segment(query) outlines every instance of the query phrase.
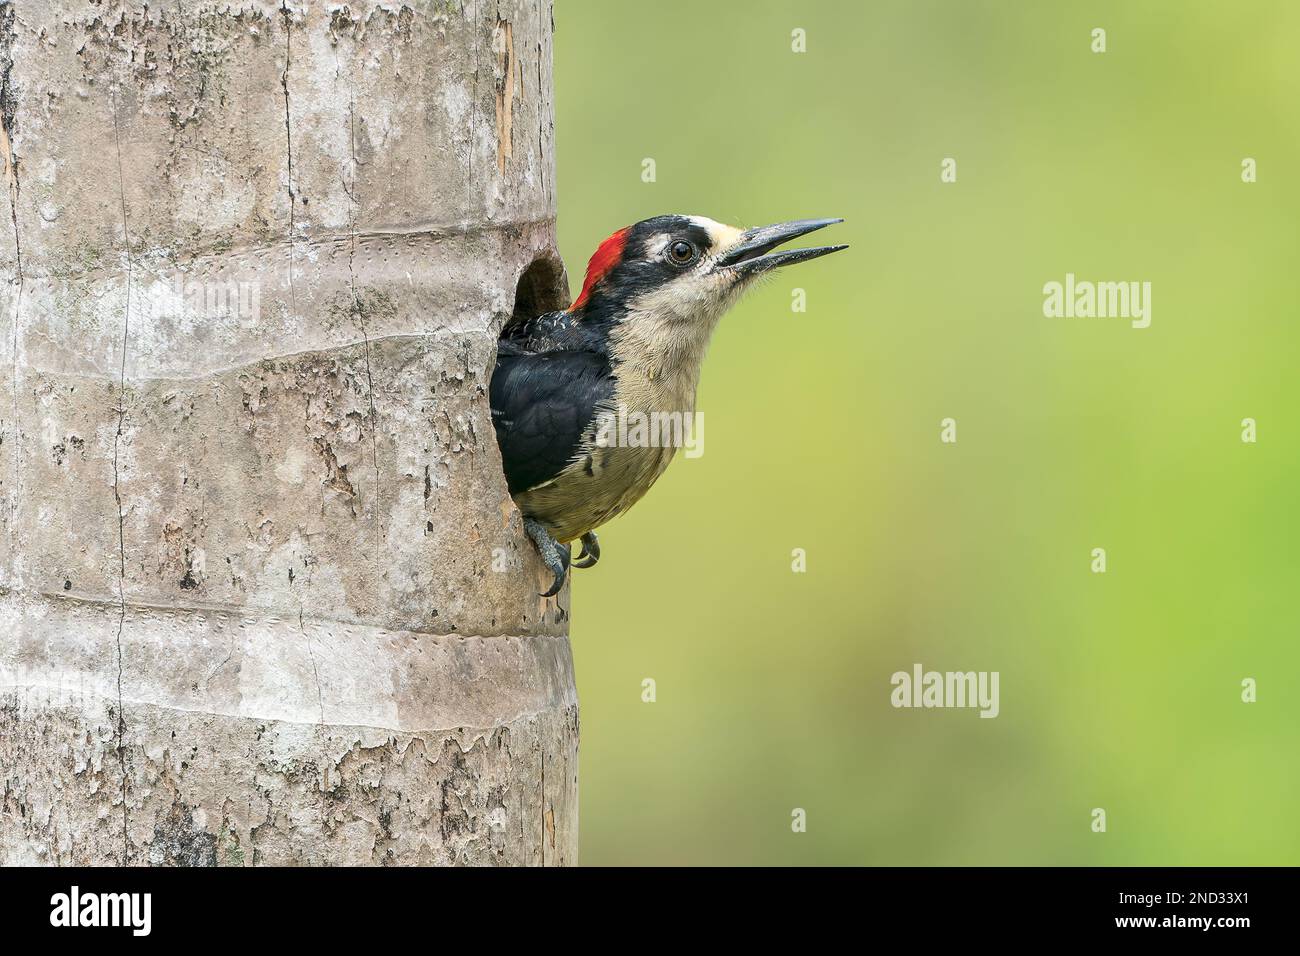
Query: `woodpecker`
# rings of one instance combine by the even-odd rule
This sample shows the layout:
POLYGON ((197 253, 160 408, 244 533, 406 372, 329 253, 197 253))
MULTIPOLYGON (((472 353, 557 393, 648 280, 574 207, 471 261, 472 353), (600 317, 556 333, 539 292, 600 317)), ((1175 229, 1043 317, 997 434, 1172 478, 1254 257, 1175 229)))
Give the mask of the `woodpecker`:
POLYGON ((800 220, 744 230, 698 216, 664 215, 620 229, 601 243, 590 259, 581 292, 567 311, 549 312, 507 327, 502 334, 490 390, 491 411, 510 493, 524 516, 524 527, 555 581, 543 597, 559 593, 571 566, 592 567, 601 557, 595 529, 634 505, 666 469, 677 448, 618 445, 600 425, 614 415, 693 414, 702 361, 718 320, 757 279, 776 268, 845 249, 844 245, 773 251, 787 241, 843 220, 835 219, 800 220), (579 558, 572 560, 572 541, 581 541, 579 558))

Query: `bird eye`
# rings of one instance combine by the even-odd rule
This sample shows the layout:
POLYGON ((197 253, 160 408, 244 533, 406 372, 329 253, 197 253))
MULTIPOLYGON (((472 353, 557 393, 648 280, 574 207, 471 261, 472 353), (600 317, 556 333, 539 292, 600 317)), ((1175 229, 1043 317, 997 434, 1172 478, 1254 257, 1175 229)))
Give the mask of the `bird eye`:
POLYGON ((668 256, 672 263, 680 266, 687 265, 694 261, 697 255, 695 247, 690 243, 684 240, 678 240, 671 243, 668 248, 668 256))

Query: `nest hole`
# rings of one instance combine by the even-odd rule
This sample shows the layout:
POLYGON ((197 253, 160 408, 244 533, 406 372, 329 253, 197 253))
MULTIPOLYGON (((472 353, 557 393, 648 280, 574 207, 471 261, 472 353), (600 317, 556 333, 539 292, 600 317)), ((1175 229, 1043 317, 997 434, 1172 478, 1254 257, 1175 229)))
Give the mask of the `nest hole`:
POLYGON ((535 259, 524 269, 517 282, 513 311, 502 331, 503 336, 517 326, 539 315, 564 309, 569 305, 568 281, 563 264, 553 253, 547 253, 535 259))

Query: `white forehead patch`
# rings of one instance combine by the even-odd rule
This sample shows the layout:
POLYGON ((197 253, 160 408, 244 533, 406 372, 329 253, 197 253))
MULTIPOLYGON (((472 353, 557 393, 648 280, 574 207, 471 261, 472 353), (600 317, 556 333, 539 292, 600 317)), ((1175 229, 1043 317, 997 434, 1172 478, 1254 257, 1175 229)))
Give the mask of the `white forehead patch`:
MULTIPOLYGON (((737 242, 743 233, 743 230, 700 216, 690 216, 686 219, 706 232, 710 240, 710 255, 716 255, 722 250, 728 249, 737 242)), ((670 240, 674 238, 673 233, 659 233, 645 246, 651 256, 658 256, 664 253, 670 240)))
POLYGON ((742 234, 742 230, 715 221, 709 218, 700 216, 691 216, 690 219, 693 223, 706 231, 710 237, 712 247, 714 251, 727 248, 734 244, 742 234))

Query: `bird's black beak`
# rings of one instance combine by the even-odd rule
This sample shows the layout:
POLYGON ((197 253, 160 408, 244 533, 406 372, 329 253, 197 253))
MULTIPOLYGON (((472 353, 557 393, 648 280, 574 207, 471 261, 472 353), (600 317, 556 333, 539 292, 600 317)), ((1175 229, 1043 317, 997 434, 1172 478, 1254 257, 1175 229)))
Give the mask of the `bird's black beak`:
POLYGON ((778 246, 790 240, 833 224, 843 222, 840 218, 801 220, 758 227, 744 232, 737 243, 717 258, 714 267, 715 271, 724 271, 737 277, 756 275, 777 267, 812 259, 847 248, 846 244, 771 252, 778 246))

